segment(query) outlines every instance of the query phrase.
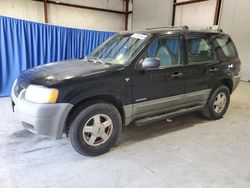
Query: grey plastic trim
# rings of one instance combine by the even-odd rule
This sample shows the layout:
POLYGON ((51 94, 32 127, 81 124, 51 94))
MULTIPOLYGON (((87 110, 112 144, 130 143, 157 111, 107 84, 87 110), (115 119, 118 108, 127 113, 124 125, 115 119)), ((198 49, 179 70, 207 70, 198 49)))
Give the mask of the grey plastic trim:
POLYGON ((17 102, 17 98, 14 93, 14 89, 17 83, 17 79, 16 79, 13 84, 11 91, 11 97, 15 104, 17 102))
POLYGON ((212 89, 205 89, 207 90, 203 90, 187 93, 185 94, 183 99, 183 103, 188 103, 196 101, 206 101, 208 98, 210 94, 211 90, 212 89))
POLYGON ((190 112, 192 112, 203 109, 205 107, 201 106, 196 106, 194 107, 186 108, 178 110, 174 112, 167 113, 154 116, 150 117, 146 117, 135 121, 135 123, 137 126, 141 126, 151 123, 155 121, 164 120, 162 119, 170 118, 180 115, 190 112))
POLYGON ((123 106, 125 115, 126 118, 131 117, 133 114, 133 105, 131 104, 129 105, 127 105, 123 106))
POLYGON ((233 91, 236 89, 239 84, 241 77, 240 75, 236 75, 238 76, 234 76, 233 79, 233 91))
POLYGON ((167 112, 173 110, 180 108, 186 108, 189 106, 205 106, 205 103, 206 104, 211 91, 211 89, 204 89, 206 90, 202 90, 188 93, 174 96, 157 99, 146 101, 136 103, 124 106, 123 106, 125 114, 125 125, 127 125, 133 120, 141 117, 150 116, 155 114, 167 112))
POLYGON ((133 104, 133 116, 143 116, 150 115, 155 113, 159 113, 163 112, 172 107, 180 105, 184 95, 176 95, 178 96, 174 96, 163 98, 152 100, 142 102, 133 104))
POLYGON ((67 116, 71 109, 72 109, 73 105, 69 103, 64 103, 44 104, 34 103, 26 100, 24 96, 25 96, 25 90, 22 90, 17 98, 12 91, 12 98, 15 104, 15 112, 17 112, 22 122, 23 127, 35 133, 47 136, 58 139, 62 138, 65 123, 67 116))

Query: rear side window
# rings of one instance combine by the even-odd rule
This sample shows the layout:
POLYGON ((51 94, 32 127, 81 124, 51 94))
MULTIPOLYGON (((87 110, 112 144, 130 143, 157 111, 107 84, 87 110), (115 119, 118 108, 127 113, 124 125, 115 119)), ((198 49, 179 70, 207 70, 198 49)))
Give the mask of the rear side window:
POLYGON ((207 38, 202 36, 186 36, 187 44, 188 55, 188 59, 189 63, 204 62, 208 61, 213 60, 213 56, 212 49, 211 45, 207 38))
POLYGON ((220 36, 216 38, 217 45, 216 49, 217 53, 220 53, 218 54, 223 56, 221 57, 228 58, 234 58, 238 57, 236 49, 234 44, 230 37, 226 35, 222 35, 224 36, 220 36))

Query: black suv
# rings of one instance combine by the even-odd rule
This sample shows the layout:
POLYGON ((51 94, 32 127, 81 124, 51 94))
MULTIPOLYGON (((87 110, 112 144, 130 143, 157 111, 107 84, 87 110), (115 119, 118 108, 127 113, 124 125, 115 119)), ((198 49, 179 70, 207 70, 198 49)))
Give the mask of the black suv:
POLYGON ((65 132, 69 138, 74 149, 81 154, 94 156, 107 152, 117 141, 123 126, 133 123, 141 125, 183 114, 188 112, 201 111, 204 116, 213 120, 222 118, 228 107, 230 100, 230 96, 239 83, 240 61, 234 44, 230 36, 221 31, 205 30, 196 31, 190 30, 186 27, 175 28, 155 29, 138 32, 128 32, 115 35, 102 44, 88 56, 82 59, 61 62, 44 65, 24 71, 14 83, 11 96, 13 109, 20 114, 23 127, 35 133, 60 139, 65 132))

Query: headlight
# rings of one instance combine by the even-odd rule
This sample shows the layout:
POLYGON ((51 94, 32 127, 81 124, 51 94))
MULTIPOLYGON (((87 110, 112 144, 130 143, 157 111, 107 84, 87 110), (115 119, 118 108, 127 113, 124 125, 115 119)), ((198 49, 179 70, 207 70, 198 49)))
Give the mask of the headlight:
POLYGON ((25 99, 32 102, 39 103, 55 103, 58 97, 59 91, 56 89, 43 87, 43 86, 34 85, 30 85, 26 90, 25 95, 25 99))

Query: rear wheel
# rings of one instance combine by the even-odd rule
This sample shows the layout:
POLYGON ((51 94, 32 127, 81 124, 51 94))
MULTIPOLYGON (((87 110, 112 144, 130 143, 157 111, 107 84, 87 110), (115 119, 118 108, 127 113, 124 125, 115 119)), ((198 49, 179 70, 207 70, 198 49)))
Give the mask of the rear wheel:
POLYGON ((202 114, 207 118, 211 120, 219 119, 223 117, 223 116, 227 110, 230 102, 230 93, 229 88, 223 85, 221 86, 220 86, 216 89, 213 92, 210 97, 204 110, 202 110, 202 114))
POLYGON ((118 140, 122 125, 121 117, 118 111, 112 104, 102 103, 98 103, 87 107, 80 112, 74 119, 70 127, 69 136, 72 145, 75 150, 80 154, 94 156, 102 154, 110 150, 110 149, 118 140))

